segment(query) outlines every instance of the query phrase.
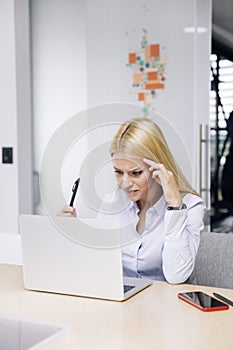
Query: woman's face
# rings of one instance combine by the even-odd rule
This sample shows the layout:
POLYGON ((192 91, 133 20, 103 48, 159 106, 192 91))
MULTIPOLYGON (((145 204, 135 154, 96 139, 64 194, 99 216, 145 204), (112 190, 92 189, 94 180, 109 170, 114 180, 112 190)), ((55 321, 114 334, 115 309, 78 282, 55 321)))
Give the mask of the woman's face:
POLYGON ((117 154, 113 156, 113 164, 116 177, 118 185, 126 194, 130 200, 135 201, 141 201, 148 202, 148 194, 155 191, 149 191, 157 185, 153 178, 152 179, 151 173, 148 169, 148 166, 144 163, 142 159, 136 158, 127 158, 123 156, 117 154))

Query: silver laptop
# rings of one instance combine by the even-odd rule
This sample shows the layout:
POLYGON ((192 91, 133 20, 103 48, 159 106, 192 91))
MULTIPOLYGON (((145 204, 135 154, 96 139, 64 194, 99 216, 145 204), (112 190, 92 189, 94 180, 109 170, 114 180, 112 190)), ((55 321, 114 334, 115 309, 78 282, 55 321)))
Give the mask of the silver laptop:
MULTIPOLYGON (((22 245, 23 269, 24 284, 25 288, 31 290, 51 292, 79 296, 115 300, 121 301, 126 299, 152 284, 152 280, 123 277, 122 259, 121 254, 122 238, 129 240, 135 238, 135 232, 130 232, 129 227, 124 228, 108 227, 106 223, 104 230, 99 220, 93 219, 83 219, 59 217, 53 217, 34 215, 22 215, 20 218, 20 229, 22 245)), ((127 244, 126 241, 122 244, 127 244)))

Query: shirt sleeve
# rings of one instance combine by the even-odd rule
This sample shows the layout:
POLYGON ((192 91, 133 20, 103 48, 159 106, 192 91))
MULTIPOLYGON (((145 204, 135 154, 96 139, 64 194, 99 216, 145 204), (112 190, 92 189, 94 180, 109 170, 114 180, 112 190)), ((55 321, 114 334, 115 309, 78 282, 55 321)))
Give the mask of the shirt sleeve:
POLYGON ((188 209, 166 211, 165 216, 165 232, 164 245, 162 253, 162 266, 164 275, 167 281, 174 284, 185 282, 190 276, 194 268, 196 256, 200 240, 200 233, 204 227, 203 220, 205 207, 204 202, 200 197, 189 194, 184 197, 183 201, 186 205, 188 209))

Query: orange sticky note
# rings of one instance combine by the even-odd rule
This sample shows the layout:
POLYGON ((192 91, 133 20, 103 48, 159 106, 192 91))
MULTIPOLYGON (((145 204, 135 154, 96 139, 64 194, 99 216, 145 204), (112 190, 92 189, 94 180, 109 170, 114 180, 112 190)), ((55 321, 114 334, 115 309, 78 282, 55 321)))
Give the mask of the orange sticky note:
POLYGON ((160 55, 160 45, 158 44, 154 44, 150 46, 151 48, 151 56, 154 57, 159 57, 160 55))
POLYGON ((129 62, 130 64, 135 63, 136 63, 136 53, 129 53, 129 62))
POLYGON ((147 73, 148 79, 149 80, 158 80, 158 77, 157 72, 149 72, 147 73))
POLYGON ((137 84, 141 84, 140 83, 143 79, 142 74, 140 73, 134 73, 133 76, 133 80, 134 84, 139 85, 137 84))
POLYGON ((144 93, 138 93, 138 100, 140 101, 144 101, 144 93))

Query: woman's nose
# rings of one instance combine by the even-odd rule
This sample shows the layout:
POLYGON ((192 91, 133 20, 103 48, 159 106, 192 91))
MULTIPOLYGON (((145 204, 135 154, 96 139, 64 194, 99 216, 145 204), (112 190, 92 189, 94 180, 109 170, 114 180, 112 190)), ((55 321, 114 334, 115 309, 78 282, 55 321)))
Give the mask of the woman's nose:
POLYGON ((125 190, 125 189, 129 189, 133 184, 131 180, 128 176, 129 175, 124 175, 121 180, 120 183, 120 187, 125 190))

